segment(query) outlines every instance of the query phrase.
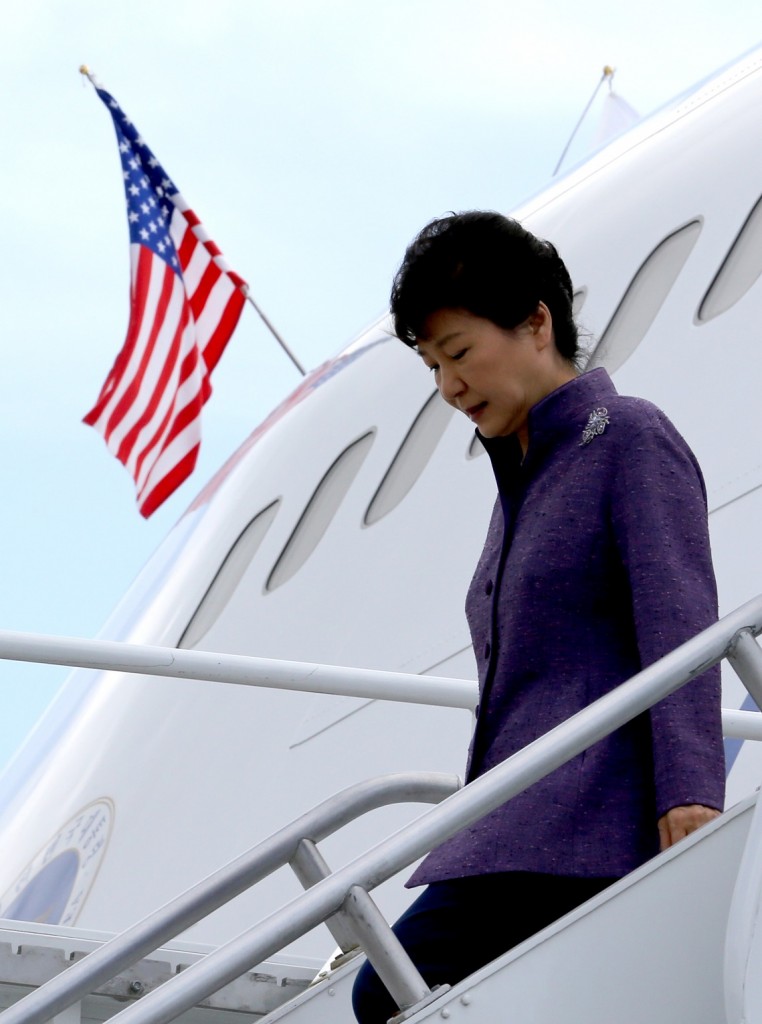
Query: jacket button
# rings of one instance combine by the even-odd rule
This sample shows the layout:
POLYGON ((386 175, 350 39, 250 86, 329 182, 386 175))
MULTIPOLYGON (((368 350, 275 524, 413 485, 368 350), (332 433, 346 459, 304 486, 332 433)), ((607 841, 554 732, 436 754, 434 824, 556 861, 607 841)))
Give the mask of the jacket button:
POLYGON ((494 584, 491 579, 486 582, 485 588, 485 592, 488 596, 492 593, 494 584))
POLYGON ((489 642, 485 644, 484 655, 485 660, 488 660, 490 656, 491 650, 491 646, 489 642))

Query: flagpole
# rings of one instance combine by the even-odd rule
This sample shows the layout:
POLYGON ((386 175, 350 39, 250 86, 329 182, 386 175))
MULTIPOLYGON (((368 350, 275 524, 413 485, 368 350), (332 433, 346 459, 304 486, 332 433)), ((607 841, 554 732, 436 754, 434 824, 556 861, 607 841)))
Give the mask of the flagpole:
POLYGON ((268 329, 290 359, 302 376, 306 376, 306 371, 278 332, 265 314, 248 292, 248 285, 241 288, 246 299, 254 308, 268 329))
POLYGON ((557 174, 576 134, 585 118, 600 88, 604 81, 609 80, 609 85, 614 73, 615 69, 607 64, 603 69, 602 75, 569 138, 553 171, 552 176, 557 174))
MULTIPOLYGON (((245 298, 254 308, 267 328, 296 368, 302 376, 306 376, 306 371, 300 362, 271 322, 249 293, 248 285, 244 283, 238 286, 245 298)), ((87 65, 82 64, 79 69, 81 74, 88 78, 95 89, 102 88, 94 73, 92 73, 87 65)), ((225 263, 220 254, 216 259, 221 266, 225 263)), ((185 201, 178 195, 183 205, 185 201)), ((195 233, 200 234, 197 227, 195 233)))

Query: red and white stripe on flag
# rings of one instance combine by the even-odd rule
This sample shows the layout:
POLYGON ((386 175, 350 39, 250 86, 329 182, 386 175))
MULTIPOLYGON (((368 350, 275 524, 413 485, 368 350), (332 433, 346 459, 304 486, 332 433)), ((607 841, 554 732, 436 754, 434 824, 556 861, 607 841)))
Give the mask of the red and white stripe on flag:
POLYGON ((147 518, 190 475, 196 463, 201 438, 200 425, 201 409, 211 393, 211 374, 237 324, 245 299, 245 282, 226 267, 216 246, 207 238, 196 216, 175 192, 169 231, 180 265, 175 269, 150 247, 131 242, 131 314, 125 342, 105 382, 96 404, 83 420, 102 434, 108 447, 134 477, 140 513, 147 518))

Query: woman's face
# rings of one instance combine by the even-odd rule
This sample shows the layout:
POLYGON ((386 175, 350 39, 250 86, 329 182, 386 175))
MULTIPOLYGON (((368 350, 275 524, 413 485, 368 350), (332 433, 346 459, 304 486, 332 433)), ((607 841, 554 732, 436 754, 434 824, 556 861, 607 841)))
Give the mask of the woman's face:
POLYGON ((524 323, 510 330, 499 327, 492 321, 461 310, 442 309, 433 314, 426 320, 426 339, 418 341, 417 349, 424 363, 433 370, 437 386, 444 400, 469 417, 483 436, 489 438, 516 433, 525 451, 528 441, 527 421, 530 409, 550 392, 575 376, 574 370, 561 359, 555 347, 549 310, 540 302, 537 312, 524 323))

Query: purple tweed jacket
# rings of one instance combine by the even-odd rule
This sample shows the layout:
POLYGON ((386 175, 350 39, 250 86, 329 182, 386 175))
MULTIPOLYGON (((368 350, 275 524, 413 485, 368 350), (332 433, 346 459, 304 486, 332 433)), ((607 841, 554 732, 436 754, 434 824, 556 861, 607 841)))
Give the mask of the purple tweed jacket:
MULTIPOLYGON (((466 606, 479 673, 480 705, 468 760, 467 782, 483 773, 716 620, 716 592, 708 538, 705 490, 699 467, 687 445, 662 412, 644 400, 618 395, 606 371, 597 368, 559 388, 530 410, 528 450, 524 462, 515 436, 484 441, 496 474, 499 496, 466 606)), ((696 803, 723 809, 725 776, 720 715, 719 670, 714 668, 475 824, 433 850, 407 885, 503 871, 528 871, 583 877, 621 877, 658 851, 657 819, 673 806, 696 803)))

